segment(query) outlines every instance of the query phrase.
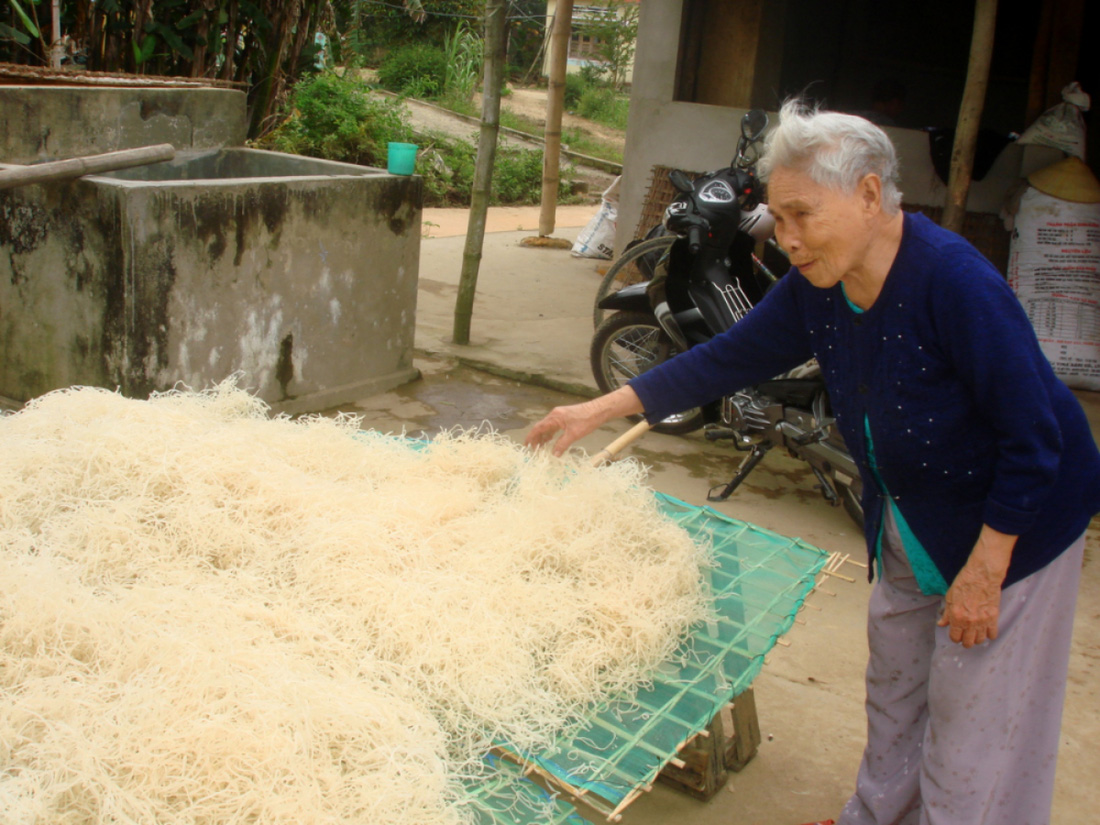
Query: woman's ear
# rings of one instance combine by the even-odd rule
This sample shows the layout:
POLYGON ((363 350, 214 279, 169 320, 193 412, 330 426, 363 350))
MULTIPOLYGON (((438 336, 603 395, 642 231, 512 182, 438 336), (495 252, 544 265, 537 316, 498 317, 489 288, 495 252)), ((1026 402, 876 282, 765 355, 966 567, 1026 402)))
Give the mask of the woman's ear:
POLYGON ((869 173, 862 178, 857 187, 857 192, 860 198, 861 205, 867 217, 873 217, 882 211, 882 182, 877 174, 869 173))

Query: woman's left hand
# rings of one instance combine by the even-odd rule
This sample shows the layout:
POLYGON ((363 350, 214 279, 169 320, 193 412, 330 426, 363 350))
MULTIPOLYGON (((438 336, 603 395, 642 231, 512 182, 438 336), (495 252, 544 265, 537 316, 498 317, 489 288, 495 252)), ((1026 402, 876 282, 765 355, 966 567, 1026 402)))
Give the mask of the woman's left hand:
POLYGON ((949 627, 949 639, 968 648, 997 638, 1001 588, 1007 572, 1016 537, 995 530, 985 525, 969 558, 947 591, 944 610, 938 623, 942 627, 949 627))

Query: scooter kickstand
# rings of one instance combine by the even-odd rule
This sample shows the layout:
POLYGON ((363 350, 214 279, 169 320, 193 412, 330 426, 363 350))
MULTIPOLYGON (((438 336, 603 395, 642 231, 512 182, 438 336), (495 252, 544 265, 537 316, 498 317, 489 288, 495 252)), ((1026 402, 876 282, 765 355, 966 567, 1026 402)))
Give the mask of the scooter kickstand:
POLYGON ((763 458, 772 445, 765 443, 757 443, 741 463, 737 472, 728 484, 724 486, 720 493, 715 495, 714 491, 723 485, 716 485, 708 491, 707 500, 713 502, 725 501, 744 480, 763 458))

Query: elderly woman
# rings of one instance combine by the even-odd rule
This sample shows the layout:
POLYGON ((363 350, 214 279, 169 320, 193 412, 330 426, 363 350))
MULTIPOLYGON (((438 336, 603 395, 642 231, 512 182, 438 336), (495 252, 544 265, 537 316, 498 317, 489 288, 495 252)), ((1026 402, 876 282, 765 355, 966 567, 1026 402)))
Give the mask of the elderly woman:
POLYGON ((784 105, 761 162, 779 240, 794 266, 749 315, 728 332, 634 379, 628 386, 588 403, 555 409, 528 434, 528 445, 545 445, 560 431, 555 453, 614 417, 641 413, 654 422, 818 358, 843 436, 862 470, 868 555, 879 577, 870 599, 868 626, 870 657, 866 675, 868 739, 855 788, 839 824, 1036 825, 1048 823, 1074 610, 1086 526, 1100 507, 1100 456, 1080 406, 1046 361, 1024 312, 1000 274, 970 244, 920 215, 901 212, 895 149, 881 129, 856 116, 809 111, 796 102, 784 105))

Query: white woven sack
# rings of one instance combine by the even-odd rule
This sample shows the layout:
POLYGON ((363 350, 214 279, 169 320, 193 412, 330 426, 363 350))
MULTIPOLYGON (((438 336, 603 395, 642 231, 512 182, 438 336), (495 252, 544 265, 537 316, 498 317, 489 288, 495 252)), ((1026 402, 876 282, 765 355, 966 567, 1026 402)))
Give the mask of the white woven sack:
POLYGON ((1008 279, 1030 319, 1044 353, 1050 361, 1056 374, 1071 387, 1100 391, 1100 204, 1083 204, 1058 199, 1029 187, 1022 197, 1011 242, 1008 279))
POLYGON ((614 242, 617 220, 617 207, 607 200, 603 200, 597 213, 581 231, 572 247, 571 252, 573 256, 582 257, 610 259, 613 255, 614 242))

